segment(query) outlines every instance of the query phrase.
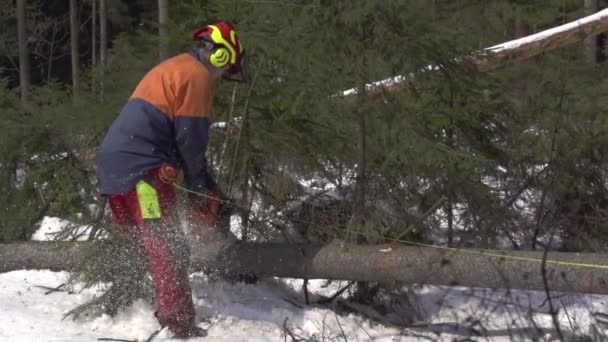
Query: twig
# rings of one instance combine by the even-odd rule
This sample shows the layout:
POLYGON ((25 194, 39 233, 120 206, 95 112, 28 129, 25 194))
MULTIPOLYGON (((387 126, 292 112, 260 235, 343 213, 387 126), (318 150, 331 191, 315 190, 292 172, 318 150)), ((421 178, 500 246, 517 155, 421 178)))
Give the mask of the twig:
POLYGON ((283 327, 285 334, 285 341, 287 341, 287 336, 288 334, 290 338, 291 336, 292 341, 297 342, 301 341, 305 341, 307 340, 303 338, 299 336, 298 336, 292 332, 291 332, 287 326, 287 322, 289 318, 290 317, 286 317, 283 323, 283 327))
POLYGON ((570 294, 563 294, 555 296, 551 297, 548 297, 538 306, 539 308, 544 306, 548 301, 550 299, 559 299, 570 296, 568 295, 570 294))
POLYGON ((230 171, 227 192, 228 197, 230 197, 232 192, 232 188, 234 180, 236 169, 237 158, 239 153, 244 130, 246 125, 248 125, 249 111, 250 101, 252 94, 253 89, 255 85, 260 72, 264 64, 264 60, 261 60, 257 68, 256 67, 256 72, 251 82, 247 93, 243 111, 241 126, 240 125, 239 130, 234 151, 234 156, 233 156, 231 172, 230 171))
POLYGON ((353 282, 349 282, 348 285, 344 286, 342 289, 338 290, 335 294, 330 297, 323 298, 316 302, 318 303, 315 304, 327 304, 332 302, 338 297, 345 291, 352 286, 353 282))
POLYGON ((306 305, 310 305, 309 297, 308 292, 308 279, 304 279, 303 284, 303 288, 305 299, 305 301, 306 305))
MULTIPOLYGON (((570 326, 572 332, 576 332, 578 329, 580 333, 580 328, 576 327, 567 309, 567 305, 562 305, 562 308, 565 315, 568 320, 568 322, 570 326)), ((561 303, 563 304, 563 302, 561 303)))
POLYGON ((563 336, 557 316, 557 312, 554 307, 552 298, 551 298, 549 286, 548 282, 546 264, 548 252, 548 246, 546 246, 543 255, 541 267, 541 273, 548 304, 549 304, 549 308, 553 323, 555 327, 559 340, 563 342, 564 340, 563 336))
POLYGON ((145 342, 151 342, 159 333, 162 329, 163 328, 159 329, 158 329, 149 336, 148 339, 145 340, 145 342))
POLYGON ((340 322, 338 317, 337 313, 334 312, 335 318, 337 323, 339 327, 345 342, 348 342, 346 335, 340 322))
POLYGON ((103 196, 101 200, 100 207, 97 217, 95 219, 91 229, 89 233, 88 240, 94 240, 97 233, 98 233, 99 229, 99 224, 103 219, 105 215, 105 209, 107 204, 107 200, 105 196, 103 196))
MULTIPOLYGON (((100 341, 104 341, 123 342, 138 342, 138 340, 117 339, 114 338, 99 338, 96 340, 100 341)), ((147 342, 151 342, 162 329, 159 329, 155 331, 144 341, 147 342)))
MULTIPOLYGON (((322 322, 323 325, 322 326, 321 337, 324 342, 325 340, 325 330, 327 326, 326 324, 326 320, 327 316, 329 313, 329 311, 328 311, 324 314, 322 322)), ((317 328, 318 331, 319 329, 319 327, 313 321, 313 323, 317 328)))
POLYGON ((64 283, 56 287, 49 287, 41 285, 35 285, 35 287, 41 288, 47 290, 44 294, 47 295, 54 292, 65 292, 69 294, 73 294, 73 292, 68 290, 62 289, 66 284, 64 283))
POLYGON ((236 101, 237 85, 235 84, 233 88, 229 109, 228 113, 228 117, 226 122, 227 124, 227 128, 223 143, 220 152, 218 167, 219 172, 222 172, 223 168, 224 158, 225 152, 227 148, 228 141, 230 137, 232 129, 231 128, 231 122, 233 117, 235 106, 236 101))
POLYGON ((304 307, 304 306, 300 304, 294 300, 293 300, 289 298, 280 298, 282 299, 286 302, 295 306, 301 309, 305 308, 304 307))
POLYGON ((363 325, 359 320, 354 320, 365 333, 369 338, 369 341, 373 341, 375 339, 372 336, 363 325))
POLYGON ((381 323, 385 325, 406 328, 410 326, 401 320, 397 321, 389 316, 385 316, 372 307, 360 304, 354 303, 344 300, 340 300, 336 302, 338 308, 345 311, 359 314, 374 321, 381 323))

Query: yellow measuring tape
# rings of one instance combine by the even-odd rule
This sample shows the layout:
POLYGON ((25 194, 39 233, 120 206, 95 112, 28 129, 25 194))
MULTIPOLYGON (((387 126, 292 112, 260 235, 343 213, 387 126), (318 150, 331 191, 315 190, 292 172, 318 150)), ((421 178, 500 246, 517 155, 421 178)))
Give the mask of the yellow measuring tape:
MULTIPOLYGON (((536 258, 507 255, 479 250, 463 249, 451 247, 434 245, 400 239, 394 238, 385 238, 386 240, 405 244, 437 249, 441 249, 460 253, 464 253, 513 260, 541 263, 562 266, 577 267, 597 269, 608 269, 608 265, 575 262, 571 262, 546 259, 545 260, 536 258)), ((175 183, 173 184, 177 189, 203 197, 211 197, 202 193, 190 190, 175 183)), ((334 228, 336 229, 346 231, 346 229, 334 228)))
POLYGON ((479 250, 462 249, 451 247, 433 245, 399 239, 387 238, 387 240, 406 244, 424 247, 447 250, 461 253, 465 253, 506 259, 539 263, 543 263, 562 266, 579 267, 598 269, 608 269, 608 265, 574 262, 560 261, 547 259, 545 260, 536 258, 526 257, 507 255, 479 250))

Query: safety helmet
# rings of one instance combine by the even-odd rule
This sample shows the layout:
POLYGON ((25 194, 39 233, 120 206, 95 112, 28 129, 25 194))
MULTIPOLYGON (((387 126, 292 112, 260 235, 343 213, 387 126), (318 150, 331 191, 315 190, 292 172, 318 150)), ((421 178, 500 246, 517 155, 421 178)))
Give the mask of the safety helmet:
POLYGON ((233 26, 229 23, 224 21, 204 26, 193 33, 193 40, 203 43, 212 43, 211 53, 209 57, 209 61, 212 66, 220 68, 229 66, 227 73, 233 75, 240 75, 240 79, 232 78, 228 79, 243 81, 246 79, 246 60, 243 47, 237 34, 233 26))

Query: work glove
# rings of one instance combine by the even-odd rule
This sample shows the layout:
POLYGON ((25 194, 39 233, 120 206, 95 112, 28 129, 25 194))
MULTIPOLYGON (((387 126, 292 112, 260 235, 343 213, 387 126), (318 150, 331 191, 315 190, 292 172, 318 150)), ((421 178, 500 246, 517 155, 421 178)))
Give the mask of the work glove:
POLYGON ((196 225, 202 225, 209 228, 216 227, 218 223, 221 208, 226 200, 226 197, 220 189, 206 191, 201 194, 192 194, 190 197, 190 222, 196 225))
POLYGON ((176 182, 178 174, 178 170, 173 166, 169 164, 164 164, 159 167, 158 172, 158 176, 161 181, 167 184, 173 184, 176 182))

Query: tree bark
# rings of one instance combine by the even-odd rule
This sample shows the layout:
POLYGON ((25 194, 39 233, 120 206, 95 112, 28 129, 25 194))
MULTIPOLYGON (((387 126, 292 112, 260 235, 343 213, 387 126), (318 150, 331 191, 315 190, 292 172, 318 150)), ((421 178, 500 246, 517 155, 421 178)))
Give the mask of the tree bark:
MULTIPOLYGON (((597 35, 608 30, 608 8, 594 14, 569 23, 528 36, 491 47, 465 57, 461 57, 457 60, 472 62, 481 71, 490 71, 506 65, 528 59, 543 53, 578 42, 588 37, 597 35)), ((367 94, 374 95, 385 92, 395 92, 407 89, 409 84, 414 78, 414 74, 399 76, 371 83, 366 85, 367 94)), ((358 93, 359 89, 354 88, 339 92, 343 96, 350 96, 358 93)), ((438 66, 431 65, 418 72, 423 73, 438 70, 438 66)))
MULTIPOLYGON (((474 250, 449 250, 437 248, 384 245, 368 246, 333 243, 329 245, 300 245, 240 242, 229 246, 219 246, 215 244, 205 244, 193 248, 191 258, 193 271, 214 268, 236 273, 252 273, 262 277, 266 276, 315 279, 335 279, 357 281, 374 281, 383 283, 418 284, 535 290, 545 290, 541 272, 543 252, 502 251, 487 251, 485 256, 474 250), (514 259, 512 258, 532 258, 536 260, 514 259)), ((552 291, 608 294, 608 270, 603 265, 608 265, 608 254, 549 253, 547 258, 546 275, 552 291), (601 265, 596 268, 567 265, 556 265, 553 261, 601 265)), ((79 260, 83 242, 26 242, 0 245, 0 273, 21 269, 74 270, 79 260)))
POLYGON ((72 91, 73 100, 77 100, 80 92, 79 67, 79 46, 78 42, 79 38, 79 30, 78 9, 78 5, 77 0, 70 0, 70 39, 71 57, 72 79, 72 91))
POLYGON ((608 10, 604 10, 595 14, 561 26, 547 30, 525 37, 488 48, 472 58, 473 63, 482 71, 487 71, 496 69, 502 66, 524 60, 552 50, 578 42, 588 37, 593 36, 608 30, 608 10))
MULTIPOLYGON (((598 44, 598 35, 592 35, 584 39, 584 48, 585 56, 587 63, 592 64, 598 63, 598 51, 599 53, 598 44)), ((586 15, 591 15, 597 12, 599 8, 598 0, 584 0, 585 11, 586 15)))
MULTIPOLYGON (((92 0, 92 12, 91 17, 92 21, 91 26, 91 41, 92 49, 91 58, 92 56, 91 62, 93 67, 95 67, 97 63, 97 0, 92 0)), ((95 71, 93 70, 91 82, 91 88, 94 95, 96 92, 96 80, 95 71)))
POLYGON ((20 86, 21 99, 23 107, 27 109, 29 102, 30 78, 30 72, 29 53, 27 43, 26 20, 26 0, 17 0, 17 15, 18 35, 19 57, 19 64, 20 86))
POLYGON ((169 57, 169 38, 168 25, 169 17, 168 0, 158 0, 158 14, 159 36, 159 58, 161 62, 169 57))
POLYGON ((107 55, 107 21, 106 0, 100 0, 99 5, 100 44, 99 51, 100 49, 100 66, 101 68, 99 81, 100 91, 100 99, 103 103, 104 99, 104 75, 106 63, 107 55))
POLYGON ((95 66, 97 62, 97 1, 99 0, 92 0, 91 19, 92 19, 91 24, 91 43, 92 47, 91 60, 92 65, 95 66))

